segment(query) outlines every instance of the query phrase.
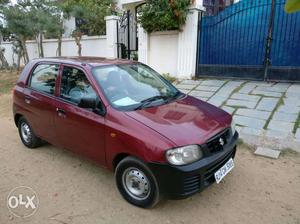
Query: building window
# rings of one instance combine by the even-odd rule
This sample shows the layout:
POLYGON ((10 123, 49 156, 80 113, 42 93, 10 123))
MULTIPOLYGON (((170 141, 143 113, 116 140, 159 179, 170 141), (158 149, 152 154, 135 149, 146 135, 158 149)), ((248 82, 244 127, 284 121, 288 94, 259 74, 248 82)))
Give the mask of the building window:
POLYGON ((238 1, 232 0, 204 0, 203 2, 203 6, 206 7, 206 11, 205 15, 210 16, 215 15, 222 11, 223 10, 227 7, 233 4, 238 1))

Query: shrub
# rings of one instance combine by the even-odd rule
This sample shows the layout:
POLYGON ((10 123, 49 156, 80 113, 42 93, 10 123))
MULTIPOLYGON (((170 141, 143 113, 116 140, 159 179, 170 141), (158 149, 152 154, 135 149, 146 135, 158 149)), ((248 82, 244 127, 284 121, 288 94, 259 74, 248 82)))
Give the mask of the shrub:
POLYGON ((167 80, 172 83, 173 83, 177 81, 177 78, 172 76, 168 73, 163 73, 162 76, 167 80))
POLYGON ((180 30, 185 23, 188 12, 188 8, 191 4, 191 0, 147 0, 147 2, 141 7, 140 12, 139 21, 144 29, 149 33, 157 31, 180 30))

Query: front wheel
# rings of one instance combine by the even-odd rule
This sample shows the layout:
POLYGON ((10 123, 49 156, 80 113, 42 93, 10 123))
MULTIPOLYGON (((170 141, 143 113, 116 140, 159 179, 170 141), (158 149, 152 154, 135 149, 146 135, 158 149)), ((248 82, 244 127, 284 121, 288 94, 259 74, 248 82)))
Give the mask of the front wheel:
POLYGON ((156 179, 151 170, 148 168, 146 164, 139 160, 133 157, 127 157, 121 161, 118 165, 116 169, 115 174, 117 186, 121 194, 124 198, 126 200, 130 203, 134 205, 139 207, 146 208, 154 207, 159 201, 160 196, 159 189, 156 179))

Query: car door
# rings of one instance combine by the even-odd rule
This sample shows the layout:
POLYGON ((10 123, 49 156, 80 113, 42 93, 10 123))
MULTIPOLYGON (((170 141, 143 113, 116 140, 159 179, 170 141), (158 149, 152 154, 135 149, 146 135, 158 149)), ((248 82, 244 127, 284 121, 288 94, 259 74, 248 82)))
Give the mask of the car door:
POLYGON ((96 113, 91 109, 80 108, 78 105, 82 98, 87 97, 97 99, 98 105, 102 105, 100 99, 92 86, 85 73, 81 68, 65 65, 64 65, 59 78, 60 84, 59 97, 56 103, 56 108, 55 125, 57 134, 62 145, 66 148, 79 154, 82 154, 99 163, 105 166, 105 118, 98 113, 96 113))
POLYGON ((30 75, 23 93, 24 93, 24 110, 23 114, 28 121, 36 135, 49 142, 53 144, 57 144, 57 141, 54 124, 54 117, 56 114, 56 107, 54 103, 55 96, 55 88, 57 79, 59 72, 59 64, 41 63, 35 66, 30 75))

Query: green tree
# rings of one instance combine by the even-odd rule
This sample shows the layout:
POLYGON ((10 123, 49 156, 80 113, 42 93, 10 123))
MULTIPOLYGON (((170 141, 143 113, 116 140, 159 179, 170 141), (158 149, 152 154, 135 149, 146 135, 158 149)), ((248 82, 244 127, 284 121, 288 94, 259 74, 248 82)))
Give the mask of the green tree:
POLYGON ((3 10, 4 17, 6 22, 6 25, 8 29, 11 33, 15 34, 20 41, 22 49, 22 55, 26 64, 29 60, 28 52, 26 46, 26 41, 34 36, 33 28, 34 24, 32 23, 34 23, 29 12, 19 5, 15 5, 13 6, 9 6, 3 10))
POLYGON ((51 17, 51 21, 47 27, 46 28, 45 38, 58 38, 56 54, 57 56, 61 56, 62 52, 61 47, 62 49, 62 36, 64 31, 63 26, 63 17, 59 14, 54 15, 56 16, 51 17))
POLYGON ((2 17, 3 15, 2 16, 3 11, 3 7, 4 9, 9 2, 9 0, 0 0, 0 18, 4 18, 2 17))
POLYGON ((17 4, 8 6, 9 7, 4 8, 3 13, 7 26, 10 32, 15 35, 15 41, 20 43, 20 47, 17 49, 23 48, 19 51, 23 56, 26 64, 29 60, 28 52, 25 44, 27 40, 31 39, 35 39, 38 45, 39 55, 40 57, 44 57, 43 42, 43 37, 48 35, 57 37, 62 35, 62 28, 61 9, 57 5, 57 1, 47 0, 18 0, 17 4))
POLYGON ((90 35, 100 35, 105 34, 106 29, 105 16, 113 14, 115 9, 115 5, 113 0, 64 0, 61 5, 61 9, 62 8, 66 17, 70 17, 72 16, 76 18, 80 23, 78 27, 73 31, 72 35, 75 39, 76 44, 78 48, 78 55, 81 56, 82 45, 81 44, 81 39, 83 34, 90 35))
POLYGON ((47 19, 47 23, 45 23, 45 37, 48 38, 57 38, 58 40, 58 44, 57 48, 56 55, 61 56, 62 38, 64 32, 63 25, 63 20, 64 20, 62 4, 60 0, 55 1, 53 0, 50 1, 48 0, 46 5, 48 6, 47 11, 51 13, 51 14, 47 19))
POLYGON ((104 21, 105 16, 110 15, 115 13, 115 4, 113 0, 64 0, 61 5, 65 14, 69 16, 73 16, 78 19, 81 19, 82 23, 80 28, 83 33, 84 30, 86 35, 98 35, 105 34, 106 27, 105 20, 104 21))
POLYGON ((57 5, 57 1, 47 0, 18 0, 18 4, 26 10, 27 8, 29 15, 30 19, 33 21, 32 26, 32 31, 35 37, 36 41, 38 45, 39 55, 40 57, 44 57, 43 42, 43 36, 53 36, 57 37, 59 33, 61 33, 62 28, 62 24, 60 18, 61 12, 57 5))

